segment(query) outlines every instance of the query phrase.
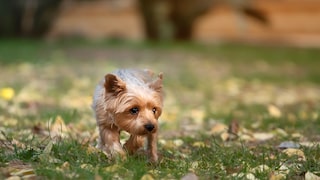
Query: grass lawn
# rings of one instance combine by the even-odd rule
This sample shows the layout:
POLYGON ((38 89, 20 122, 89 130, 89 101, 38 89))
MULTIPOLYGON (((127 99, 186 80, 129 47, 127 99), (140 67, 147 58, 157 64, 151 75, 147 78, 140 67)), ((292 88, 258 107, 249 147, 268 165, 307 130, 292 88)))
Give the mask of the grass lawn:
MULTIPOLYGON (((113 42, 109 41, 94 42, 72 41, 49 43, 31 40, 0 40, 0 179, 10 178, 43 179, 179 179, 183 177, 205 179, 309 179, 320 175, 320 49, 301 49, 281 47, 261 47, 237 44, 220 44, 212 45, 186 44, 113 42), (98 81, 107 73, 118 68, 145 68, 164 73, 165 105, 160 121, 159 147, 160 161, 157 165, 150 165, 144 156, 131 156, 124 160, 109 161, 102 152, 95 148, 97 136, 96 126, 90 106, 92 93, 98 81)), ((121 137, 126 138, 127 134, 123 133, 121 137)))

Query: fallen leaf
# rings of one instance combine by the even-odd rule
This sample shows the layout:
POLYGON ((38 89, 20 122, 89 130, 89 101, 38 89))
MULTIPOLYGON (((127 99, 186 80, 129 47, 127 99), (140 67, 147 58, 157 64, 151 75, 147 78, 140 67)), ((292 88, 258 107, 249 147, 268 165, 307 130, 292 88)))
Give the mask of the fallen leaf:
POLYGON ((12 99, 14 97, 15 93, 14 89, 9 87, 4 87, 6 88, 1 88, 0 91, 0 98, 1 98, 8 101, 12 99))
POLYGON ((175 139, 174 138, 173 143, 176 147, 179 147, 183 145, 184 143, 184 141, 180 139, 175 139))
POLYGON ((253 133, 253 138, 258 141, 264 141, 272 139, 274 136, 274 134, 270 133, 253 133))
POLYGON ((199 179, 197 175, 191 172, 187 174, 180 179, 182 180, 198 180, 199 179))
POLYGON ((233 176, 233 177, 241 179, 253 180, 257 180, 257 178, 255 178, 255 176, 251 173, 246 173, 248 174, 242 173, 237 173, 239 174, 235 173, 231 175, 233 176))
POLYGON ((50 142, 48 143, 43 151, 43 154, 50 154, 53 147, 53 142, 52 141, 48 141, 50 142))
POLYGON ((206 147, 206 144, 205 143, 201 141, 196 141, 198 142, 195 142, 191 145, 194 147, 206 147))
POLYGON ((124 168, 116 164, 114 165, 112 165, 105 168, 105 171, 108 172, 113 172, 117 171, 121 169, 122 169, 124 168))
POLYGON ((274 172, 276 173, 272 173, 269 178, 269 180, 282 180, 286 178, 286 175, 284 174, 280 174, 282 173, 274 172))
POLYGON ((65 124, 64 121, 61 116, 57 116, 54 123, 51 127, 50 130, 50 134, 52 138, 58 137, 62 137, 62 138, 66 137, 68 132, 69 132, 69 130, 65 124))
POLYGON ((270 115, 271 116, 277 118, 281 117, 282 114, 279 108, 274 105, 269 105, 268 107, 268 111, 270 115))
POLYGON ((213 135, 219 135, 224 132, 227 132, 228 130, 228 126, 224 124, 220 123, 218 123, 214 125, 213 126, 211 129, 210 134, 213 135))
POLYGON ((194 170, 198 168, 199 166, 199 162, 197 161, 193 161, 191 164, 191 169, 194 170))
POLYGON ((86 150, 87 154, 92 154, 97 153, 102 151, 98 148, 94 147, 90 145, 89 145, 86 150))
POLYGON ((6 180, 20 180, 22 179, 18 176, 11 176, 5 179, 6 180))
POLYGON ((61 160, 51 156, 51 152, 53 147, 53 141, 49 141, 49 142, 43 151, 42 154, 39 155, 39 157, 40 161, 54 163, 61 163, 61 160))
POLYGON ((170 149, 174 149, 183 145, 184 143, 184 141, 180 139, 170 140, 168 140, 160 139, 159 142, 161 144, 165 147, 163 148, 170 149))
POLYGON ((320 142, 301 142, 300 145, 307 147, 315 147, 320 146, 320 142))
POLYGON ((61 167, 63 170, 66 170, 70 168, 70 166, 69 161, 68 163, 67 161, 63 163, 61 167))
POLYGON ((278 136, 283 136, 284 137, 288 136, 288 133, 284 130, 280 128, 275 129, 272 133, 273 133, 278 136))
POLYGON ((154 178, 151 174, 147 173, 148 174, 145 174, 142 176, 140 180, 154 180, 154 178))
POLYGON ((228 129, 228 133, 236 135, 238 134, 240 125, 239 126, 239 122, 236 120, 232 120, 230 124, 229 125, 228 129))
POLYGON ((91 171, 95 170, 94 169, 94 167, 90 164, 82 164, 81 163, 80 168, 85 169, 91 171))
POLYGON ((226 132, 224 132, 220 134, 220 138, 224 141, 225 141, 229 140, 230 136, 230 134, 226 132))
POLYGON ((308 171, 305 175, 305 180, 320 180, 320 177, 308 171))
POLYGON ((302 134, 298 133, 292 133, 291 136, 292 138, 299 139, 303 139, 304 137, 302 134))
POLYGON ((255 173, 261 173, 267 171, 271 170, 270 169, 270 167, 266 165, 262 164, 264 165, 260 165, 256 167, 253 168, 253 170, 252 168, 250 172, 255 173))
POLYGON ((194 121, 195 122, 198 124, 202 124, 203 122, 204 116, 205 118, 205 114, 204 110, 198 109, 192 109, 191 112, 191 117, 194 121))
POLYGON ((34 170, 30 168, 31 169, 23 169, 10 173, 10 175, 14 176, 18 176, 22 177, 26 175, 31 175, 35 174, 34 170))
POLYGON ((288 148, 288 149, 283 150, 282 152, 286 154, 290 157, 294 156, 298 156, 299 160, 305 161, 306 159, 306 158, 303 151, 299 149, 288 148))

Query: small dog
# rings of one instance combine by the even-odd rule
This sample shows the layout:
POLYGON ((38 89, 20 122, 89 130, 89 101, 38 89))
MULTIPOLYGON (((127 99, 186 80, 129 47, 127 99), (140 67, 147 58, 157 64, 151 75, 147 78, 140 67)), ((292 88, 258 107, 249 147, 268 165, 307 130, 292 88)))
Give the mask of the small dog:
POLYGON ((112 73, 105 75, 104 79, 97 86, 94 94, 92 107, 95 113, 98 129, 99 127, 99 141, 97 146, 102 150, 110 157, 112 158, 118 155, 125 156, 127 150, 128 154, 133 154, 138 150, 144 146, 145 137, 147 137, 147 154, 148 152, 150 162, 158 162, 157 145, 158 119, 161 114, 163 105, 162 84, 163 76, 161 72, 156 79, 152 72, 147 70, 120 69, 112 73), (131 135, 122 148, 120 141, 120 131, 123 130, 127 132, 131 135))

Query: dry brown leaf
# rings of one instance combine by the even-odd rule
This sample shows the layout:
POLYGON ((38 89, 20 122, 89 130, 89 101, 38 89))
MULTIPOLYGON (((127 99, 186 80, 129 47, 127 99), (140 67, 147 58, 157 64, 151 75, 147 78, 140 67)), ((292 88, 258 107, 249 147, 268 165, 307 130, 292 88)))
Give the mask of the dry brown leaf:
POLYGON ((18 176, 22 177, 28 175, 34 175, 35 173, 33 169, 29 168, 30 169, 20 169, 10 173, 11 176, 18 176))
POLYGON ((227 132, 228 130, 228 126, 222 123, 218 123, 214 125, 213 126, 211 129, 210 134, 213 135, 219 135, 224 132, 227 132))
POLYGON ((290 157, 294 156, 298 156, 299 160, 306 161, 306 158, 303 151, 299 149, 287 148, 289 149, 284 149, 282 152, 286 154, 290 157))
POLYGON ((228 133, 236 135, 238 134, 240 126, 238 121, 236 120, 232 120, 230 124, 229 123, 228 133))
POLYGON ((65 162, 61 165, 61 167, 64 171, 65 170, 69 169, 70 167, 69 161, 68 163, 67 161, 65 162))
POLYGON ((66 137, 68 132, 69 132, 69 130, 65 124, 65 123, 61 116, 57 116, 54 123, 51 127, 50 130, 50 134, 52 138, 58 137, 62 137, 62 138, 66 137))
POLYGON ((229 140, 230 136, 230 134, 226 132, 224 132, 220 134, 220 138, 224 141, 225 141, 229 140))
POLYGON ((269 180, 283 180, 287 177, 285 176, 287 175, 283 174, 276 172, 277 173, 272 173, 269 178, 269 180))

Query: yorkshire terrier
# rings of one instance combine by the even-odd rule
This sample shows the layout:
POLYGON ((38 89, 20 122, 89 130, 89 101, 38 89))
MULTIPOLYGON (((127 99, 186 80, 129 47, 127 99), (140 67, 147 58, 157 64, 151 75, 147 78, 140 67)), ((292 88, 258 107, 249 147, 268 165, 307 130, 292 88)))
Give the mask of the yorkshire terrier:
POLYGON ((93 99, 93 109, 95 113, 97 124, 99 131, 99 141, 97 146, 106 153, 108 157, 113 158, 119 155, 123 157, 127 154, 133 154, 144 147, 145 138, 147 138, 147 153, 151 162, 157 162, 158 158, 157 149, 158 119, 161 114, 163 105, 162 84, 163 76, 161 72, 156 78, 150 70, 119 69, 112 73, 105 75, 104 79, 100 82, 96 88, 93 99), (130 134, 130 137, 122 147, 120 141, 120 132, 123 130, 130 134))

